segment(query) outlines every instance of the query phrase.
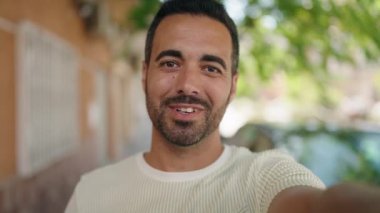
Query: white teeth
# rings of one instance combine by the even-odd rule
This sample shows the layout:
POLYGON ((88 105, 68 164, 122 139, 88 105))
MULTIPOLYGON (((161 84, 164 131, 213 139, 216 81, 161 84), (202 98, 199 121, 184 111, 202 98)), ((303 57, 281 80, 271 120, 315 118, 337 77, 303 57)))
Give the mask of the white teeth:
POLYGON ((185 112, 189 113, 194 112, 196 111, 192 108, 181 108, 177 109, 177 111, 185 112))

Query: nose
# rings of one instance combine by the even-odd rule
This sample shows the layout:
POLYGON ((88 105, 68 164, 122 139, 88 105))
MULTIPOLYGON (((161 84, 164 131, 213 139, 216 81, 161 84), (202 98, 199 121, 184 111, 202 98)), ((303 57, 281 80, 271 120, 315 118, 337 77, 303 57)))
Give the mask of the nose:
POLYGON ((200 79, 196 68, 186 68, 188 69, 184 69, 179 72, 176 78, 176 86, 177 94, 186 95, 192 95, 197 96, 199 93, 199 87, 200 79))

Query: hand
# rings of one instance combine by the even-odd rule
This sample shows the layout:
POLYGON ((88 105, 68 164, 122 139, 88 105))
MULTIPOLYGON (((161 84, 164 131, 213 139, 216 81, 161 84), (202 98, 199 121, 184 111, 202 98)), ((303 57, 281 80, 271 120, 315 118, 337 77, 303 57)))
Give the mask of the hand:
POLYGON ((353 213, 380 213, 380 188, 375 186, 371 186, 355 183, 343 183, 331 187, 325 190, 316 201, 314 208, 313 213, 353 213))
POLYGON ((301 186, 292 187, 284 190, 277 195, 272 202, 268 211, 270 213, 380 213, 380 188, 375 186, 371 186, 354 183, 343 183, 331 187, 325 190, 315 189, 311 187, 301 186))

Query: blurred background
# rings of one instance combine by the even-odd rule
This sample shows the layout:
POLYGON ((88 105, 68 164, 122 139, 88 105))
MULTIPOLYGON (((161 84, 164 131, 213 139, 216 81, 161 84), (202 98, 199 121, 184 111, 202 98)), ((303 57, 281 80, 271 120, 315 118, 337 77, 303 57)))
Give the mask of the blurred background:
MULTIPOLYGON (((140 78, 146 29, 159 5, 159 0, 0 0, 0 212, 36 212, 40 213, 62 212, 81 174, 100 166, 108 164, 149 148, 151 124, 146 113, 145 101, 140 78)), ((255 152, 277 147, 287 150, 300 162, 312 170, 328 185, 343 181, 356 181, 380 186, 380 21, 380 1, 326 0, 223 0, 226 8, 240 28, 241 57, 239 73, 238 96, 230 105, 220 127, 224 142, 248 147, 255 152)))

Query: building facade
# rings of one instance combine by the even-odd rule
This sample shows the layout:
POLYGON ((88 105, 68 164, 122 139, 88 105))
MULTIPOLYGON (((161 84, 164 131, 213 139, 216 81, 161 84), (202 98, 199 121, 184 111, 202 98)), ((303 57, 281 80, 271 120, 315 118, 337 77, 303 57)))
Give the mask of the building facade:
POLYGON ((121 55, 127 34, 118 28, 128 10, 132 8, 136 1, 131 1, 41 0, 0 0, 0 212, 62 212, 81 174, 94 168, 125 156, 127 140, 134 127, 130 123, 136 116, 135 107, 142 103, 143 97, 134 97, 135 91, 140 87, 138 73, 121 55))

